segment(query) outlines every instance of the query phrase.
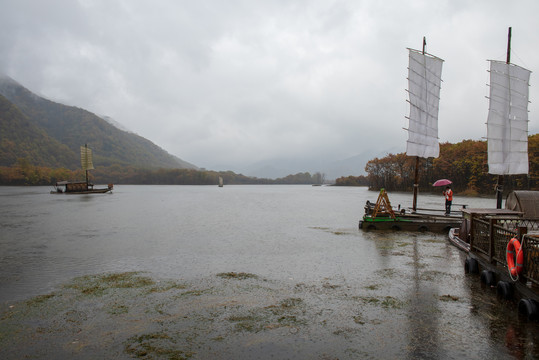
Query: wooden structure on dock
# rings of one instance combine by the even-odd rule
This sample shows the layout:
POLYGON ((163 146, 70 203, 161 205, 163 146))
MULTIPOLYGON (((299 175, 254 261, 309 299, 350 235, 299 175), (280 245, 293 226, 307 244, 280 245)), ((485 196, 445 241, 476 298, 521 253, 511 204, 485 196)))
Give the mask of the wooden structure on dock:
POLYGON ((460 226, 462 219, 459 212, 453 212, 453 215, 442 215, 433 210, 423 209, 427 212, 412 211, 407 213, 404 208, 393 209, 389 200, 387 192, 382 188, 375 204, 368 201, 364 207, 365 213, 363 217, 359 222, 359 229, 366 230, 375 230, 416 231, 423 232, 427 231, 438 232, 447 232, 452 228, 460 226))
POLYGON ((490 286, 496 286, 498 295, 505 299, 512 299, 519 300, 519 311, 524 314, 530 319, 539 319, 539 216, 539 191, 519 191, 518 194, 509 194, 506 206, 517 209, 477 209, 471 208, 462 210, 463 216, 461 227, 450 232, 450 241, 469 254, 465 262, 465 272, 481 273, 481 281, 490 286), (511 274, 508 264, 508 256, 512 256, 508 244, 514 238, 519 241, 523 257, 522 270, 516 277, 511 274), (510 199, 516 197, 527 200, 527 207, 517 206, 510 199))
POLYGON ((372 213, 372 217, 375 218, 378 216, 383 216, 387 217, 388 216, 392 218, 393 219, 395 219, 395 214, 393 210, 386 191, 384 190, 386 189, 381 189, 380 193, 373 211, 372 213))

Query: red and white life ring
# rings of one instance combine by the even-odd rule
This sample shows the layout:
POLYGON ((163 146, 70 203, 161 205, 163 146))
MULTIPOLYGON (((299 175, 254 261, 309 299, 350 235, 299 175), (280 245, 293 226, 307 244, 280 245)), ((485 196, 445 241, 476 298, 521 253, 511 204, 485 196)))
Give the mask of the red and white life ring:
POLYGON ((512 238, 509 242, 507 246, 506 258, 508 267, 510 272, 513 277, 521 273, 523 269, 524 255, 520 243, 517 238, 512 238), (515 262, 515 253, 516 255, 516 265, 515 262))

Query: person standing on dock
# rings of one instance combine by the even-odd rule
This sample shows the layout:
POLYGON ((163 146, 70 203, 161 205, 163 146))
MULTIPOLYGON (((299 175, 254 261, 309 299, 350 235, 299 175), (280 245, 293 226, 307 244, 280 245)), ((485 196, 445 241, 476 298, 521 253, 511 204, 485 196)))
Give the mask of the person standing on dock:
POLYGON ((451 206, 453 197, 453 193, 450 187, 451 186, 446 186, 445 191, 444 189, 443 194, 445 197, 445 215, 450 215, 451 210, 451 206))

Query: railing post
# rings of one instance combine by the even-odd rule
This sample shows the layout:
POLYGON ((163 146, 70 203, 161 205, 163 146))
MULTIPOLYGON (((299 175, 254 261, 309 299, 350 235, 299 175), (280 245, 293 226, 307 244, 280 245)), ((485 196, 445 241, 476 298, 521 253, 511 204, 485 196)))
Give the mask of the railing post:
POLYGON ((494 238, 495 233, 494 226, 496 224, 496 220, 490 217, 489 222, 489 263, 493 264, 494 263, 493 256, 494 258, 495 244, 495 236, 494 238))
POLYGON ((470 214, 470 240, 469 238, 470 244, 470 251, 473 251, 474 245, 474 240, 475 222, 474 215, 470 214))
POLYGON ((522 237, 527 234, 527 227, 525 226, 519 226, 517 229, 517 233, 520 240, 521 243, 522 241, 522 237))

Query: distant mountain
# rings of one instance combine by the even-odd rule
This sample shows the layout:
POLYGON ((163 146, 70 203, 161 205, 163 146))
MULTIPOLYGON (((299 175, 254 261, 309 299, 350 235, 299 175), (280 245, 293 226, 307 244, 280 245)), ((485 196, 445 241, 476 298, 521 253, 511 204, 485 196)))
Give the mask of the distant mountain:
POLYGON ((0 116, 1 122, 0 165, 7 166, 13 165, 15 159, 28 156, 33 164, 54 167, 65 167, 73 169, 79 167, 79 147, 87 143, 94 153, 94 165, 99 166, 109 166, 114 164, 127 165, 146 168, 197 168, 197 167, 170 154, 150 141, 136 134, 122 130, 102 118, 86 110, 53 102, 38 96, 7 76, 0 75, 0 116))
MULTIPOLYGON (((374 151, 365 152, 345 159, 336 159, 328 156, 324 157, 303 158, 299 159, 283 158, 276 158, 258 162, 245 167, 233 170, 239 173, 260 178, 267 178, 274 179, 284 177, 290 174, 296 174, 302 172, 308 172, 314 174, 318 172, 324 174, 327 180, 334 180, 340 177, 365 175, 365 166, 368 161, 376 157, 382 157, 386 156, 390 153, 402 152, 402 149, 392 148, 384 152, 374 151)), ((221 168, 226 168, 222 165, 221 168)))
POLYGON ((114 119, 108 116, 103 116, 99 116, 110 124, 114 126, 119 129, 129 133, 134 133, 125 127, 125 126, 114 119))
POLYGON ((364 171, 365 163, 370 159, 363 159, 361 156, 345 159, 346 160, 319 157, 294 159, 292 158, 276 158, 258 162, 246 167, 242 172, 246 175, 261 178, 267 178, 274 179, 284 177, 290 174, 296 174, 302 172, 308 172, 312 174, 319 173, 324 174, 327 180, 333 180, 341 176, 356 175, 361 175, 365 173, 364 171))
POLYGON ((33 162, 42 166, 55 167, 59 164, 65 164, 66 167, 73 167, 78 164, 79 158, 72 149, 52 138, 48 136, 45 131, 28 120, 28 118, 22 114, 18 108, 0 94, 0 165, 5 166, 13 165, 20 158, 32 159, 33 162))

